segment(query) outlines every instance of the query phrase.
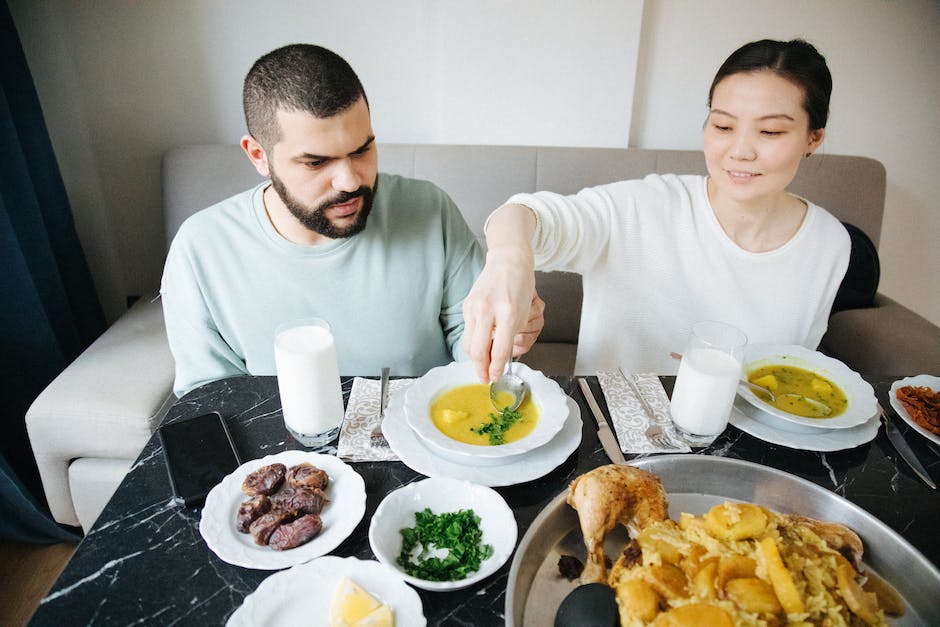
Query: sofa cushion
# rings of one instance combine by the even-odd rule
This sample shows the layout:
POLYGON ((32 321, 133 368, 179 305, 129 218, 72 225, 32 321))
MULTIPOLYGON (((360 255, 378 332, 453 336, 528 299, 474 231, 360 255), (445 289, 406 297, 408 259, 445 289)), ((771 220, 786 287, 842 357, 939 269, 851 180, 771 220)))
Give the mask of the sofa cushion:
POLYGON ((924 373, 940 375, 940 334, 936 326, 914 312, 881 293, 875 296, 874 307, 858 309, 850 309, 835 313, 830 317, 828 329, 822 341, 820 350, 842 361, 858 372, 881 377, 890 376, 907 376, 924 373))
POLYGON ((545 303, 545 325, 538 339, 539 343, 545 342, 577 344, 578 340, 583 294, 581 275, 567 272, 535 272, 536 288, 539 295, 545 303))
POLYGON ((129 470, 133 463, 132 459, 107 459, 86 457, 78 459, 71 463, 68 471, 70 491, 73 496, 73 503, 79 523, 85 533, 91 528, 129 470))
POLYGON ((577 350, 577 344, 548 342, 538 341, 530 351, 520 357, 519 361, 526 364, 532 369, 541 371, 547 376, 573 376, 577 350))
POLYGON ((196 145, 176 147, 166 153, 162 161, 162 182, 165 234, 168 248, 180 225, 193 214, 238 193, 253 187, 264 179, 255 169, 239 145, 196 145))
POLYGON ((825 154, 818 152, 802 163, 794 180, 789 189, 794 193, 804 197, 827 210, 840 220, 854 224, 867 234, 875 246, 879 245, 884 210, 886 187, 886 172, 883 164, 874 159, 858 156, 825 154))
POLYGON ((75 525, 77 521, 68 484, 67 467, 72 460, 85 456, 131 460, 135 459, 175 398, 172 392, 174 362, 168 346, 160 301, 147 298, 140 300, 48 385, 27 411, 26 424, 50 509, 57 522, 75 525))

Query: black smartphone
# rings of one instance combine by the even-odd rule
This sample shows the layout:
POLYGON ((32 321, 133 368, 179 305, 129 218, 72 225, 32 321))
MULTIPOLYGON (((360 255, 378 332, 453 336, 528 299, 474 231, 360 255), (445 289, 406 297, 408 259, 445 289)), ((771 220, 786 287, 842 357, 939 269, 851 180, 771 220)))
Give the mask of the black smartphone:
POLYGON ((218 412, 211 412, 163 425, 157 431, 164 451, 174 502, 188 506, 198 506, 202 504, 208 492, 226 476, 240 466, 241 462, 224 419, 218 412))

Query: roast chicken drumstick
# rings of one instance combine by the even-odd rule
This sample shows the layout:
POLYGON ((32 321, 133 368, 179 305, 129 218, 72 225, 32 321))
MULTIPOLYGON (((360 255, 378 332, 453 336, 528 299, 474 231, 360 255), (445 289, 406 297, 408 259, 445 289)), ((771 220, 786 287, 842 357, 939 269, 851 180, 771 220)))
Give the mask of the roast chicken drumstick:
POLYGON ((634 466, 606 465, 597 468, 576 478, 570 485, 567 501, 578 513, 582 533, 587 553, 587 561, 581 577, 581 583, 606 582, 607 576, 603 546, 605 536, 618 524, 625 525, 632 536, 650 524, 663 521, 668 517, 668 504, 665 491, 658 477, 634 466))

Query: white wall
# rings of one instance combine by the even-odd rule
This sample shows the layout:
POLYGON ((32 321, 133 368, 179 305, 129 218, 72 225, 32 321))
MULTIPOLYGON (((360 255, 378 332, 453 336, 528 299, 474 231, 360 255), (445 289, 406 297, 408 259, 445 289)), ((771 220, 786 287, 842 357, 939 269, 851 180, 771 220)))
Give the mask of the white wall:
POLYGON ((646 0, 631 145, 652 148, 698 148, 710 81, 723 59, 741 43, 765 37, 779 39, 804 38, 815 44, 827 58, 834 82, 827 136, 821 152, 864 155, 880 160, 887 168, 888 186, 880 250, 882 273, 880 290, 940 325, 940 289, 936 288, 940 267, 940 24, 940 3, 929 0, 886 2, 879 0, 793 0, 784 3, 777 0, 708 0, 646 0))
POLYGON ((721 60, 741 43, 762 37, 805 37, 817 45, 830 61, 835 83, 826 152, 871 155, 887 165, 889 186, 882 242, 882 291, 940 324, 940 290, 931 289, 940 266, 940 212, 933 210, 939 195, 940 9, 932 0, 885 2, 881 0, 736 0, 590 0, 586 2, 470 0, 336 0, 309 2, 230 0, 97 1, 8 0, 31 67, 95 281, 110 318, 119 313, 125 295, 152 292, 158 284, 164 251, 159 172, 159 158, 167 148, 182 143, 235 142, 243 132, 240 99, 241 81, 254 58, 282 44, 298 41, 318 42, 344 55, 360 74, 372 102, 375 128, 381 141, 482 143, 699 148, 708 85, 721 60))
POLYGON ((244 132, 241 104, 241 83, 253 60, 272 49, 297 41, 321 43, 343 55, 358 72, 370 98, 377 137, 386 142, 627 145, 643 1, 597 2, 588 13, 575 3, 516 0, 509 16, 500 0, 466 2, 427 0, 336 0, 309 2, 236 0, 92 1, 13 0, 9 3, 32 71, 73 206, 76 222, 98 289, 110 318, 120 313, 126 295, 152 293, 159 283, 164 253, 159 166, 161 155, 174 144, 236 142, 244 132), (598 97, 584 97, 611 74, 621 77, 598 97), (533 98, 547 103, 533 116, 529 104, 533 98), (586 113, 580 120, 565 115, 574 108, 586 113), (605 51, 603 64, 598 62, 597 48, 605 51))

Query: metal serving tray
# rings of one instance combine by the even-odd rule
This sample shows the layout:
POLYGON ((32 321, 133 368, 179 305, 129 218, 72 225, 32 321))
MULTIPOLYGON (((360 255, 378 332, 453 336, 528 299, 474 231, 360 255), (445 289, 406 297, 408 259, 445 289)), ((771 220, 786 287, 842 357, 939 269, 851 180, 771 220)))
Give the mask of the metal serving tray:
MULTIPOLYGON (((716 504, 729 500, 753 502, 781 513, 798 513, 818 519, 843 523, 854 530, 864 540, 864 564, 891 583, 905 600, 908 611, 892 625, 940 625, 940 606, 937 595, 940 590, 940 572, 924 556, 892 529, 853 503, 815 484, 779 470, 740 460, 704 455, 668 455, 635 460, 629 463, 659 475, 669 496, 670 516, 676 520, 681 511, 700 515, 716 504)), ((507 588, 505 610, 507 625, 511 627, 543 626, 552 624, 559 605, 566 595, 577 586, 577 581, 569 582, 558 574, 558 558, 565 553, 584 559, 585 553, 576 512, 565 502, 566 491, 547 505, 534 521, 521 541, 511 565, 507 588)), ((605 554, 615 557, 628 541, 626 531, 620 526, 605 539, 605 554)))

